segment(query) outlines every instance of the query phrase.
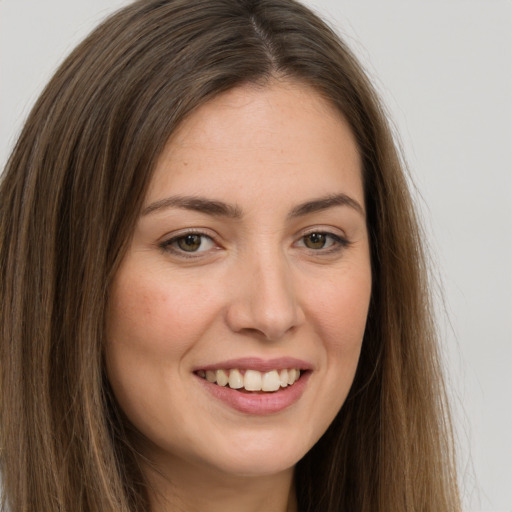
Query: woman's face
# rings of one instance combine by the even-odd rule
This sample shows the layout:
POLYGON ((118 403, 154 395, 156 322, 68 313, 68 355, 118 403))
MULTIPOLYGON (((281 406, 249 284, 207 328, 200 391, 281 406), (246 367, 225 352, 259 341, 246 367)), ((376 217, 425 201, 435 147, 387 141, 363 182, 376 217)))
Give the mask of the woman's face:
POLYGON ((143 434, 145 454, 162 465, 205 468, 229 475, 270 475, 288 470, 318 441, 341 407, 351 386, 359 357, 371 292, 371 273, 360 157, 351 131, 343 118, 310 87, 290 82, 275 82, 264 87, 247 85, 222 94, 195 111, 172 136, 158 162, 131 244, 116 276, 111 291, 106 358, 108 375, 118 402, 133 425, 143 434))

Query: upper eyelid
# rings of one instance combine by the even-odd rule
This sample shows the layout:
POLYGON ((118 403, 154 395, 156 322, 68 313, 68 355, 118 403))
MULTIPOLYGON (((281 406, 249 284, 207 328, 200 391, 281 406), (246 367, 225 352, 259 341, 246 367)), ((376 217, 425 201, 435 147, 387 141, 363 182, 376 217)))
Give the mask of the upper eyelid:
POLYGON ((311 226, 303 229, 298 232, 297 235, 300 238, 308 235, 314 233, 321 233, 334 236, 345 239, 348 238, 347 235, 343 229, 338 227, 326 225, 314 225, 316 226, 311 226))
POLYGON ((184 237, 191 234, 195 235, 199 235, 207 237, 213 240, 217 240, 217 235, 213 232, 207 229, 203 228, 182 228, 184 229, 177 230, 162 236, 159 243, 163 243, 170 242, 177 239, 184 237))
POLYGON ((344 235, 340 235, 330 232, 323 231, 317 230, 319 231, 313 231, 304 234, 297 239, 295 243, 301 241, 309 235, 314 234, 322 234, 332 238, 334 242, 339 244, 346 245, 350 244, 351 243, 344 235))
MULTIPOLYGON (((185 254, 186 252, 172 246, 176 241, 189 235, 196 235, 204 237, 212 241, 213 244, 219 248, 220 244, 215 236, 208 233, 203 230, 186 229, 180 231, 169 234, 161 238, 156 244, 158 247, 164 250, 171 250, 177 253, 181 253, 185 254)), ((190 252, 190 256, 195 253, 194 252, 190 252)), ((200 254, 201 252, 197 253, 200 254)))

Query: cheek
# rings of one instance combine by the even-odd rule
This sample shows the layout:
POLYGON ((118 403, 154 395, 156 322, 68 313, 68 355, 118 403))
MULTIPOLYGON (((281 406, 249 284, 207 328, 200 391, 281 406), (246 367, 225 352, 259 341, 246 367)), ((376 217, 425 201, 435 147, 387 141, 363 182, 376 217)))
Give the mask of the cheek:
POLYGON ((167 278, 163 272, 141 273, 135 266, 125 265, 118 274, 111 290, 107 334, 107 342, 105 358, 107 374, 114 393, 122 409, 135 426, 151 438, 158 438, 159 429, 164 433, 173 420, 162 414, 162 408, 170 399, 179 400, 179 396, 172 395, 171 390, 180 390, 183 382, 183 377, 189 370, 187 366, 187 355, 195 347, 201 344, 202 338, 216 316, 214 299, 211 295, 207 296, 197 286, 167 278))
POLYGON ((138 409, 145 409, 145 414, 152 410, 152 401, 161 389, 179 382, 181 373, 187 370, 183 362, 189 350, 198 343, 208 323, 208 314, 196 299, 197 289, 169 282, 160 273, 156 276, 146 273, 138 277, 137 269, 127 265, 120 271, 112 288, 110 297, 107 333, 106 362, 107 373, 116 397, 129 417, 135 418, 139 413, 138 409))
POLYGON ((371 293, 371 275, 369 267, 360 270, 346 273, 339 278, 328 283, 320 289, 312 298, 311 303, 314 310, 313 314, 317 320, 316 324, 322 332, 322 337, 331 350, 344 352, 354 349, 358 352, 363 338, 367 317, 371 293))
POLYGON ((178 282, 158 276, 136 279, 128 270, 129 279, 121 275, 112 289, 109 316, 108 339, 111 344, 121 344, 130 350, 139 351, 147 357, 152 354, 156 357, 176 357, 194 343, 213 315, 212 311, 216 304, 213 296, 204 297, 204 291, 189 283, 182 285, 178 282))
POLYGON ((369 266, 340 272, 336 275, 331 274, 331 279, 322 281, 322 286, 317 286, 314 293, 310 293, 308 301, 308 312, 318 349, 316 353, 321 354, 318 374, 312 376, 317 384, 309 413, 311 420, 304 425, 307 437, 313 444, 323 435, 343 405, 352 385, 359 359, 365 329, 371 290, 371 275, 369 266))
POLYGON ((334 414, 339 410, 351 386, 357 368, 365 330, 371 293, 371 273, 368 266, 360 270, 351 272, 341 276, 336 282, 329 283, 319 291, 313 303, 315 308, 313 315, 316 319, 315 326, 319 338, 323 345, 324 363, 326 370, 326 384, 330 389, 324 396, 334 414))

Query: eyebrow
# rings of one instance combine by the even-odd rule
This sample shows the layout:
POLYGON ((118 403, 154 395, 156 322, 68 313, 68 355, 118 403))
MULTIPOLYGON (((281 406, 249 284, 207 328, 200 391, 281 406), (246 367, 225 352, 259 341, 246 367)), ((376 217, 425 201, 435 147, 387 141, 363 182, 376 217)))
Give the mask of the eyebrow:
POLYGON ((177 208, 201 212, 209 215, 237 219, 242 218, 242 211, 238 206, 228 204, 223 202, 195 196, 179 196, 173 196, 154 202, 143 209, 142 216, 144 216, 163 209, 172 208, 177 208))
MULTIPOLYGON (((242 210, 236 205, 232 205, 224 202, 196 196, 184 196, 179 195, 168 197, 150 204, 142 210, 142 217, 157 211, 169 208, 177 208, 195 211, 213 216, 223 217, 235 219, 240 219, 243 215, 242 210)), ((341 193, 323 197, 300 204, 293 208, 287 218, 296 218, 338 206, 346 206, 350 207, 359 213, 364 217, 365 213, 363 208, 356 200, 345 194, 341 193)))
POLYGON ((294 218, 325 210, 337 206, 348 206, 356 211, 364 217, 366 215, 364 210, 360 203, 346 194, 340 193, 341 194, 328 195, 324 197, 303 203, 295 207, 288 216, 290 218, 294 218))

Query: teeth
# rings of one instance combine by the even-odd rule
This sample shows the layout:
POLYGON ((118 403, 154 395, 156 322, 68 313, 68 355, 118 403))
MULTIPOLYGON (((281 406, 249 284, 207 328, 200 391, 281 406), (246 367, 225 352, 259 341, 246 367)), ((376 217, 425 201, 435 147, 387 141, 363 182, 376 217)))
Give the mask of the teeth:
POLYGON ((198 376, 204 378, 209 382, 222 386, 228 386, 233 389, 239 389, 243 388, 247 391, 257 391, 272 392, 292 385, 300 378, 300 370, 294 368, 290 369, 272 370, 264 373, 254 370, 245 370, 234 369, 226 370, 222 369, 216 370, 197 371, 198 376))
POLYGON ((280 383, 281 387, 286 387, 289 385, 288 380, 288 370, 286 369, 284 369, 279 372, 280 383))
POLYGON ((228 373, 224 370, 217 370, 216 373, 216 380, 217 384, 221 386, 225 386, 227 385, 229 380, 228 373))
POLYGON ((288 370, 288 385, 292 385, 298 378, 300 373, 299 370, 295 369, 292 369, 288 370))
POLYGON ((260 372, 252 370, 246 370, 244 377, 244 388, 249 391, 261 391, 261 385, 262 377, 260 372))
POLYGON ((261 387, 262 391, 277 391, 280 387, 280 380, 278 372, 274 369, 273 371, 267 372, 262 376, 262 385, 261 387))
POLYGON ((244 385, 244 378, 239 371, 239 370, 234 369, 236 370, 231 370, 229 373, 229 378, 228 383, 230 388, 235 389, 239 389, 243 387, 244 385))

